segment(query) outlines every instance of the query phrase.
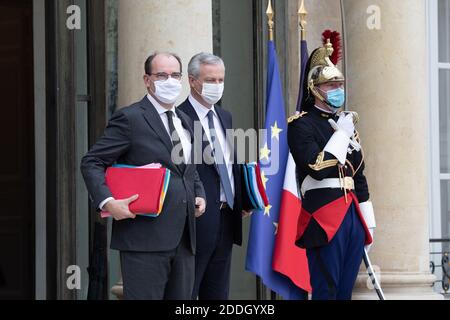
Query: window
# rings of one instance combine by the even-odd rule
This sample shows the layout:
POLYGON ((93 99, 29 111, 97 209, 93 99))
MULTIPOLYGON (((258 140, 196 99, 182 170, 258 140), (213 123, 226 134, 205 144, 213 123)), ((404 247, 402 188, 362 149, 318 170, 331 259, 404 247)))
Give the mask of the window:
POLYGON ((443 238, 450 238, 450 95, 449 91, 450 87, 450 0, 438 0, 438 71, 439 123, 440 160, 441 208, 441 234, 443 238))
MULTIPOLYGON (((450 0, 430 0, 428 10, 429 32, 430 86, 430 126, 431 184, 430 192, 431 198, 430 237, 436 239, 450 239, 450 91, 450 0)), ((437 265, 441 265, 442 255, 437 253, 450 251, 450 242, 438 242, 431 245, 431 260, 437 265)), ((441 280, 441 268, 436 268, 436 276, 441 280)), ((440 283, 434 287, 439 291, 443 289, 440 283)))

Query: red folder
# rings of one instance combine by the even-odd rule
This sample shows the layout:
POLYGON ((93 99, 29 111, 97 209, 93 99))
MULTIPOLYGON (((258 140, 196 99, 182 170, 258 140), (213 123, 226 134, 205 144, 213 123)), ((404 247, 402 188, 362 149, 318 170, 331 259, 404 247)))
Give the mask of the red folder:
MULTIPOLYGON (((118 167, 111 167, 107 169, 105 177, 106 183, 115 199, 127 199, 136 194, 140 197, 129 206, 131 212, 135 214, 139 214, 151 216, 158 216, 162 209, 162 205, 164 200, 166 189, 165 191, 166 174, 169 174, 168 170, 164 168, 155 166, 135 167, 126 167, 120 166, 118 167)), ((112 216, 106 212, 102 212, 102 217, 112 216)))

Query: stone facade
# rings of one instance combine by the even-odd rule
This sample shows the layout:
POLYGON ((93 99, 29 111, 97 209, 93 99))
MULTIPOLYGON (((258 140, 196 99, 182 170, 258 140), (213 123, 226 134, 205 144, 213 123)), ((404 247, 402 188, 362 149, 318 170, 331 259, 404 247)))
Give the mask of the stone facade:
MULTIPOLYGON (((358 125, 367 159, 366 171, 377 218, 378 227, 375 236, 375 244, 371 252, 373 263, 381 268, 381 280, 389 299, 440 299, 439 295, 433 293, 431 286, 435 278, 429 272, 428 224, 429 210, 427 167, 428 119, 427 101, 426 0, 395 1, 387 0, 344 0, 344 25, 340 13, 340 1, 306 1, 308 16, 308 43, 310 51, 320 45, 320 37, 323 30, 332 29, 342 31, 345 25, 349 109, 359 112, 361 120, 358 125), (370 30, 367 26, 367 8, 375 3, 381 10, 381 30, 370 30), (414 89, 414 96, 409 95, 414 89)), ((118 0, 118 105, 124 106, 141 98, 146 93, 142 81, 143 63, 148 55, 156 50, 177 52, 186 63, 194 53, 213 50, 212 0, 132 0, 118 0)), ((296 20, 297 0, 288 0, 288 29, 288 63, 292 64, 294 72, 289 86, 290 96, 295 96, 298 86, 298 43, 298 25, 296 20)), ((367 277, 363 268, 355 290, 355 299, 367 299, 376 298, 375 292, 367 290, 367 277)), ((293 99, 289 99, 289 111, 294 112, 293 99)), ((187 95, 188 86, 185 82, 183 98, 187 95)), ((183 71, 187 80, 186 64, 183 71)))

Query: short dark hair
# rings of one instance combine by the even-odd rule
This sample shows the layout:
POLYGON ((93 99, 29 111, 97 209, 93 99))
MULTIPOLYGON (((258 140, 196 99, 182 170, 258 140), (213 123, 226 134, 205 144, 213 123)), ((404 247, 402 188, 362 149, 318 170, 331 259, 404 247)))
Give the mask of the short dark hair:
POLYGON ((180 72, 182 72, 182 63, 181 59, 177 54, 168 52, 154 52, 153 54, 149 56, 145 62, 145 67, 144 65, 145 71, 145 72, 147 75, 151 75, 152 73, 152 63, 155 58, 159 55, 164 55, 173 57, 179 62, 180 66, 180 72))

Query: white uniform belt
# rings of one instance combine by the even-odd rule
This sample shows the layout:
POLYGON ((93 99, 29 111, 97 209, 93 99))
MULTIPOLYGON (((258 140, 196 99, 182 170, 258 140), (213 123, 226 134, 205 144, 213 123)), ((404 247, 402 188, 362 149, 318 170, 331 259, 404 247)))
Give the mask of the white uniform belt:
POLYGON ((334 188, 339 189, 354 190, 354 181, 352 177, 347 177, 343 179, 335 178, 331 178, 320 180, 314 180, 311 176, 307 176, 304 180, 301 187, 301 192, 304 196, 306 192, 311 190, 327 188, 334 188))

